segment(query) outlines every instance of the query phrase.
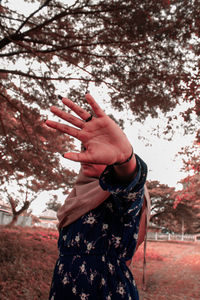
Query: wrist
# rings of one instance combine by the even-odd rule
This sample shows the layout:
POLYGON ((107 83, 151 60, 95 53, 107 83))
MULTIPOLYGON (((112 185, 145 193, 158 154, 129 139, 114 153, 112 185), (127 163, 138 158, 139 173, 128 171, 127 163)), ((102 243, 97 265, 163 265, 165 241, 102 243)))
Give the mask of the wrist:
POLYGON ((127 163, 132 159, 134 154, 133 147, 132 148, 131 155, 126 159, 124 161, 120 162, 116 162, 112 165, 115 166, 121 166, 127 163))
POLYGON ((124 182, 125 181, 130 181, 134 179, 136 175, 137 171, 137 163, 136 158, 134 154, 132 154, 132 156, 130 160, 126 159, 129 161, 123 163, 123 164, 113 165, 114 170, 116 175, 119 180, 124 182))

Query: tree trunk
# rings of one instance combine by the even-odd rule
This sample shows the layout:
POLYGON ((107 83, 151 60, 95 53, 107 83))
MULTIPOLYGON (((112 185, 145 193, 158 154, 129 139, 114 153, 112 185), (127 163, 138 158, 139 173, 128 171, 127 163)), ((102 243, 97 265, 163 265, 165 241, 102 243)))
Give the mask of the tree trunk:
POLYGON ((11 221, 7 226, 7 227, 11 227, 15 225, 17 221, 19 216, 25 211, 27 210, 30 204, 30 202, 29 201, 25 201, 22 208, 18 211, 16 211, 15 204, 14 200, 11 197, 9 200, 11 205, 13 216, 12 220, 11 221))
POLYGON ((13 214, 13 215, 12 219, 10 223, 5 226, 7 227, 13 227, 16 223, 18 219, 19 215, 20 214, 13 214))

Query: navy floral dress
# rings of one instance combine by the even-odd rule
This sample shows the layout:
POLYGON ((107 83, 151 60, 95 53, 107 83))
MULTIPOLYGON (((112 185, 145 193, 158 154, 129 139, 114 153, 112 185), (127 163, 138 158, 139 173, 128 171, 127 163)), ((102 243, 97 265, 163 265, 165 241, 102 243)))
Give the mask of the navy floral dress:
POLYGON ((133 181, 123 185, 116 182, 112 166, 108 166, 102 174, 99 181, 100 185, 104 190, 108 190, 111 194, 100 206, 90 211, 73 223, 61 229, 58 242, 59 256, 55 268, 50 293, 49 300, 116 300, 120 299, 129 300, 135 300, 139 299, 137 288, 133 276, 126 264, 127 260, 131 259, 135 251, 137 241, 140 217, 140 212, 143 204, 144 188, 144 184, 146 180, 147 168, 146 164, 136 155, 137 163, 137 174, 133 181))

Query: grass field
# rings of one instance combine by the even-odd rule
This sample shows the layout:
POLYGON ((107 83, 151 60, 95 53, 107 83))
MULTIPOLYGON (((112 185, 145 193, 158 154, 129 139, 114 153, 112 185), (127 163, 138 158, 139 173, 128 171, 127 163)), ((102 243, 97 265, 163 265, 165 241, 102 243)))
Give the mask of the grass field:
POLYGON ((200 243, 172 242, 148 242, 147 249, 147 258, 146 281, 146 290, 143 292, 142 279, 142 267, 143 267, 141 258, 142 254, 142 248, 135 256, 131 268, 137 282, 141 300, 200 300, 200 243))
MULTIPOLYGON (((57 255, 57 231, 41 229, 42 228, 10 228, 0 227, 0 300, 47 300, 53 270, 57 255)), ((142 247, 138 250, 132 263, 131 268, 137 283, 141 300, 187 300, 200 299, 200 244, 188 243, 148 242, 147 255, 146 286, 145 292, 142 287, 143 255, 142 247)))

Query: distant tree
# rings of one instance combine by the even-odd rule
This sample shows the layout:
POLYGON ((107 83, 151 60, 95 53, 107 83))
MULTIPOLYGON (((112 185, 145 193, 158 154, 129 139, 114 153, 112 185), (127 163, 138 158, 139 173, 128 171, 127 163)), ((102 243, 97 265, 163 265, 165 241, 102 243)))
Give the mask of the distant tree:
POLYGON ((187 207, 188 212, 187 210, 184 214, 183 213, 182 220, 185 224, 185 220, 189 219, 186 225, 184 224, 185 228, 186 226, 186 231, 188 231, 191 233, 195 233, 200 232, 200 176, 199 174, 195 174, 195 175, 184 178, 181 182, 183 186, 182 190, 178 192, 174 203, 174 208, 179 211, 180 211, 182 207, 187 207))
POLYGON ((2 193, 2 190, 7 197, 6 198, 7 201, 10 205, 12 213, 12 219, 10 223, 6 226, 14 226, 17 221, 19 216, 27 211, 30 205, 30 203, 37 197, 34 195, 33 194, 31 200, 28 200, 28 191, 29 187, 27 182, 26 186, 26 190, 22 189, 24 188, 24 185, 20 184, 19 180, 17 183, 19 184, 20 188, 19 187, 20 199, 17 195, 16 197, 16 191, 14 192, 10 191, 6 186, 4 188, 0 190, 2 193), (24 195, 24 200, 23 198, 24 195))
POLYGON ((183 201, 176 203, 178 195, 183 192, 181 191, 176 192, 174 187, 169 187, 165 184, 161 184, 157 181, 151 181, 147 183, 147 184, 151 199, 152 206, 151 211, 151 221, 156 224, 163 227, 167 228, 174 232, 181 233, 183 228, 184 223, 184 233, 193 233, 197 231, 196 225, 198 221, 199 216, 198 215, 198 211, 195 206, 191 205, 188 201, 183 201))
POLYGON ((148 181, 147 184, 151 200, 151 221, 154 223, 163 227, 167 227, 168 228, 170 222, 168 221, 171 219, 171 215, 173 211, 173 207, 174 199, 175 188, 166 186, 168 185, 162 184, 158 181, 148 181))
MULTIPOLYGON (((51 185, 48 185, 48 182, 44 180, 36 180, 33 178, 24 178, 24 176, 19 176, 18 174, 18 178, 14 178, 17 180, 12 180, 4 186, 0 188, 0 193, 2 193, 2 196, 10 205, 12 213, 12 221, 6 226, 11 226, 15 225, 20 215, 24 214, 28 215, 31 212, 29 208, 31 203, 37 198, 40 193, 44 191, 49 189, 50 191, 57 187, 61 192, 62 190, 64 195, 68 193, 67 187, 71 186, 69 183, 63 187, 63 179, 52 180, 51 185)), ((58 203, 54 203, 54 207, 59 207, 59 201, 58 203)), ((56 195, 54 195, 54 199, 56 202, 56 195)), ((65 178, 69 180, 69 175, 65 178)))
POLYGON ((23 103, 19 103, 18 101, 7 96, 7 100, 12 101, 12 105, 7 106, 5 102, 1 103, 0 121, 1 123, 1 132, 0 151, 1 155, 0 166, 0 183, 1 181, 0 193, 7 195, 7 200, 11 205, 13 216, 12 225, 16 222, 18 216, 28 209, 31 202, 37 197, 39 192, 46 190, 57 190, 59 189, 65 193, 70 188, 74 181, 76 173, 65 168, 61 164, 60 159, 60 155, 56 154, 57 152, 62 153, 69 149, 75 149, 72 139, 67 136, 64 136, 55 131, 48 128, 41 119, 39 112, 26 107, 23 103), (16 197, 17 192, 13 192, 13 185, 18 191, 20 196, 16 197))
POLYGON ((57 212, 58 210, 62 205, 62 203, 58 201, 58 196, 56 195, 54 195, 52 200, 51 198, 46 204, 47 209, 53 210, 53 211, 57 212))
MULTIPOLYGON (((180 154, 184 155, 183 160, 183 166, 182 170, 189 175, 180 181, 183 187, 181 191, 179 191, 176 197, 174 205, 175 209, 180 209, 180 206, 187 205, 190 211, 195 211, 196 218, 191 220, 190 225, 194 232, 200 232, 200 151, 199 144, 195 144, 184 148, 180 154)), ((185 216, 182 218, 184 219, 187 217, 185 216)))
POLYGON ((191 145, 184 147, 183 146, 177 155, 181 155, 183 163, 182 169, 180 169, 186 173, 193 175, 196 174, 200 174, 200 142, 195 142, 191 145))

